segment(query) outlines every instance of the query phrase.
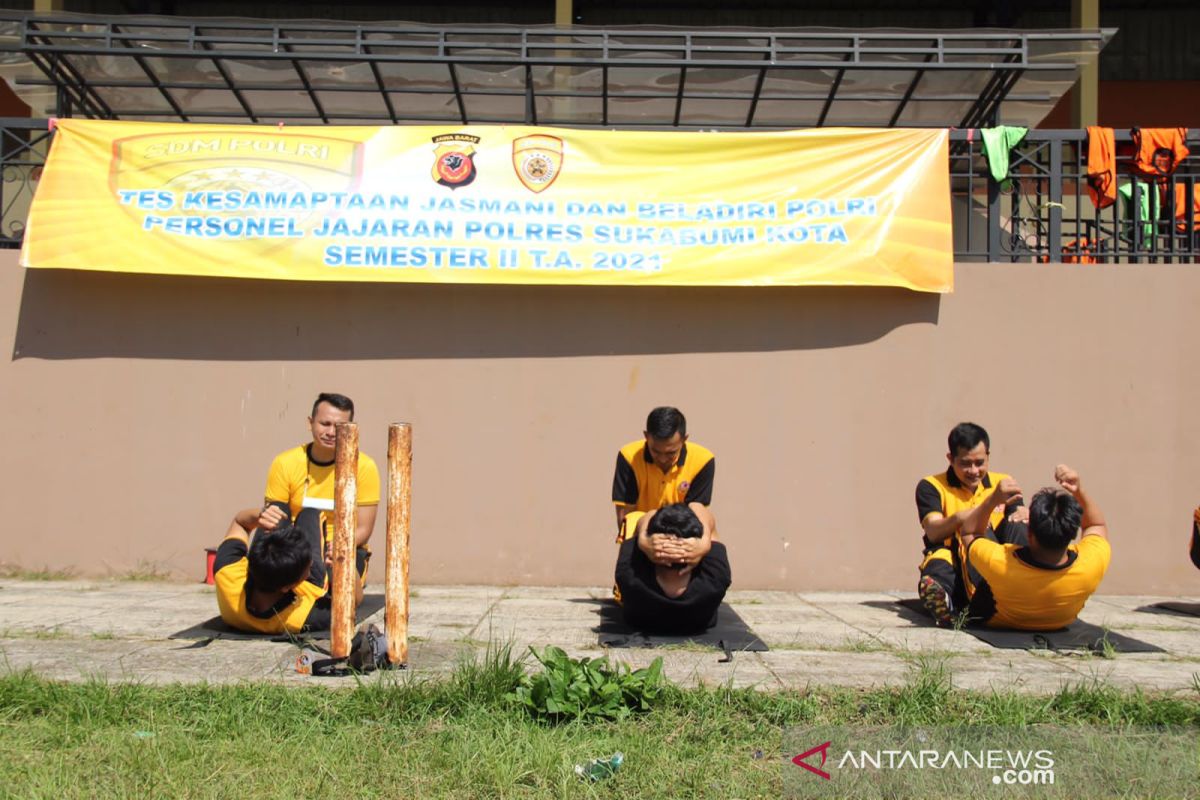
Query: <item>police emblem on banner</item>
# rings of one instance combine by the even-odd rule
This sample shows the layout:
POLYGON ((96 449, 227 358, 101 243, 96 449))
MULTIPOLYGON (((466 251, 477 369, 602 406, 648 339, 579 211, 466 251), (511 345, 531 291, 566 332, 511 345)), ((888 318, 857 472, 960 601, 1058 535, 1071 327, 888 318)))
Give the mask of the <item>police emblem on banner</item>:
POLYGON ((174 218, 182 219, 183 235, 170 237, 180 248, 208 256, 219 242, 237 238, 248 254, 260 255, 278 250, 301 238, 325 214, 302 199, 316 192, 350 192, 360 185, 364 155, 362 143, 323 133, 230 130, 226 127, 197 127, 114 139, 109 184, 115 194, 140 193, 155 199, 150 203, 123 203, 120 208, 135 219, 143 229, 150 230, 153 219, 174 218), (256 219, 273 219, 269 234, 253 235, 256 219))
POLYGON ((477 172, 473 157, 476 151, 474 145, 479 143, 480 137, 463 134, 447 134, 433 137, 432 141, 437 146, 435 150, 435 159, 431 174, 434 180, 439 184, 454 189, 468 185, 476 178, 477 172))
POLYGON ((561 171, 563 163, 563 141, 556 137, 545 135, 530 135, 513 140, 513 165, 519 179, 526 188, 536 193, 540 193, 554 183, 561 171))

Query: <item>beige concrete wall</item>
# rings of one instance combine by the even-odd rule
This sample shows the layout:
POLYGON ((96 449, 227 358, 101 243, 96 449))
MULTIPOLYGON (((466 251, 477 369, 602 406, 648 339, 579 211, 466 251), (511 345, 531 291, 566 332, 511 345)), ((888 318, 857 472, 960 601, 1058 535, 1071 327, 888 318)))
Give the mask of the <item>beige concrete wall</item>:
POLYGON ((305 284, 21 270, 7 251, 0 264, 0 384, 8 456, 0 465, 8 528, 0 542, 0 561, 31 567, 74 567, 85 573, 122 573, 143 562, 200 578, 203 547, 216 542, 235 508, 258 503, 272 455, 306 439, 305 417, 317 391, 342 391, 357 400, 363 448, 383 462, 388 421, 414 424, 413 581, 514 584, 602 584, 612 578, 611 472, 617 446, 638 436, 650 406, 675 403, 688 413, 692 435, 719 455, 714 508, 730 550, 736 587, 804 590, 906 588, 914 583, 919 536, 912 494, 918 477, 945 466, 945 432, 963 418, 983 423, 993 435, 993 465, 1034 487, 1049 482, 1056 461, 1074 464, 1110 517, 1116 554, 1104 591, 1200 594, 1200 576, 1185 556, 1191 509, 1200 501, 1196 349, 1200 334, 1200 269, 1195 266, 958 265, 956 293, 944 297, 881 289, 614 289, 305 284))

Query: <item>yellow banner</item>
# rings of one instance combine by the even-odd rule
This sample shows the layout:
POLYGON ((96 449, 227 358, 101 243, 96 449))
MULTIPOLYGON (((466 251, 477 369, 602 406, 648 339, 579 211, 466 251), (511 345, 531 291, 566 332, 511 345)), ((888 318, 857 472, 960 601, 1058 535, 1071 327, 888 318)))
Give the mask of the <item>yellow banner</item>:
POLYGON ((20 261, 27 267, 300 280, 640 285, 881 285, 948 293, 953 281, 947 134, 944 130, 831 128, 763 133, 622 132, 503 126, 277 127, 147 123, 61 119, 30 214, 20 261))

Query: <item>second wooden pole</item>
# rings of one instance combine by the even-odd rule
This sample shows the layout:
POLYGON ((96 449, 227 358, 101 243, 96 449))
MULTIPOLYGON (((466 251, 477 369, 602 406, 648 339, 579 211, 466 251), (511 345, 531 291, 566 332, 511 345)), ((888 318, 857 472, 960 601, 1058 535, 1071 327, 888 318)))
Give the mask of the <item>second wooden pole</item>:
POLYGON ((385 620, 389 663, 395 667, 405 667, 408 661, 409 563, 409 540, 410 526, 412 439, 411 425, 407 423, 394 423, 389 426, 388 445, 388 483, 387 506, 385 620))
POLYGON ((355 583, 358 579, 356 567, 357 489, 358 431, 356 423, 346 422, 336 424, 334 515, 331 588, 332 594, 331 657, 344 658, 349 655, 355 624, 355 583))

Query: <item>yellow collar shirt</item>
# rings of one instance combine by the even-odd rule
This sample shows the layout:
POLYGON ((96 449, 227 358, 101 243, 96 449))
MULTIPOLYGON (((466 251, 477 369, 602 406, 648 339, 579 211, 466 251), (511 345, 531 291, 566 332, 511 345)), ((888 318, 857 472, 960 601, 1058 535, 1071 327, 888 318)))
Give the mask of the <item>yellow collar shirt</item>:
MULTIPOLYGON (((963 510, 976 508, 991 495, 997 483, 1011 476, 1003 473, 990 472, 984 475, 980 483, 973 491, 962 484, 951 468, 942 473, 938 473, 922 478, 916 489, 916 503, 920 522, 924 523, 930 514, 937 513, 949 517, 963 510)), ((1019 506, 1024 505, 1018 498, 1007 506, 996 506, 989 519, 989 526, 994 529, 1019 506)))
POLYGON ((647 448, 645 439, 639 439, 621 448, 616 459, 612 497, 614 504, 628 506, 639 511, 655 510, 671 504, 697 502, 707 505, 711 504, 715 467, 715 458, 712 452, 700 445, 689 442, 685 443, 674 466, 665 473, 654 463, 647 448))

